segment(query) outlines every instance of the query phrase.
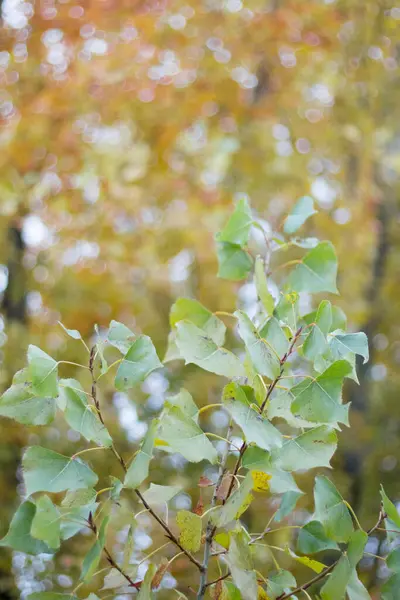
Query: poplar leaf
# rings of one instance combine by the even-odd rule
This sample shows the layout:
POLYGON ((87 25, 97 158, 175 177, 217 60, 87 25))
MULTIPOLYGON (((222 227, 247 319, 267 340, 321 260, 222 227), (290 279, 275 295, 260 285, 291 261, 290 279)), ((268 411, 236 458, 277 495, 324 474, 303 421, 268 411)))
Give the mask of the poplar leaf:
POLYGON ((216 248, 219 268, 218 269, 218 277, 229 280, 239 281, 247 278, 253 266, 253 261, 250 255, 239 245, 220 241, 216 237, 216 248))
POLYGON ((157 443, 164 451, 181 453, 189 462, 199 462, 204 459, 209 461, 213 464, 217 463, 218 457, 217 452, 202 430, 195 421, 183 413, 179 407, 175 406, 167 406, 160 420, 161 425, 158 437, 162 444, 157 443))
POLYGON ((349 511, 342 497, 331 481, 327 477, 321 476, 316 477, 314 491, 315 508, 314 519, 320 521, 324 527, 326 535, 331 539, 338 542, 347 542, 353 531, 353 522, 349 511))
POLYGON ((36 503, 36 512, 32 521, 31 533, 34 538, 44 541, 50 548, 57 549, 60 545, 60 513, 58 509, 47 495, 40 497, 36 503))
POLYGON ((258 296, 261 301, 264 308, 268 316, 272 314, 275 306, 275 301, 268 288, 267 279, 265 273, 265 267, 263 259, 259 256, 257 256, 255 264, 255 283, 258 296))
POLYGON ((351 366, 347 361, 341 360, 335 362, 322 373, 315 378, 310 379, 306 378, 298 384, 291 388, 290 392, 294 396, 294 400, 291 406, 292 413, 296 416, 311 422, 330 424, 335 425, 339 422, 348 425, 348 417, 349 405, 343 405, 341 393, 344 378, 351 372, 351 366))
POLYGON ((33 389, 31 385, 24 383, 13 385, 7 390, 3 394, 0 399, 0 416, 8 417, 24 425, 47 425, 54 420, 56 403, 55 399, 51 397, 46 397, 42 395, 38 395, 33 389))
POLYGON ((243 530, 231 531, 229 550, 226 559, 230 569, 233 581, 241 593, 243 600, 255 600, 257 597, 257 578, 254 568, 247 536, 243 530))
POLYGON ((248 443, 254 443, 261 448, 268 450, 282 446, 283 439, 281 433, 264 417, 251 407, 243 387, 233 382, 226 385, 223 392, 223 404, 229 412, 236 423, 242 429, 248 443))
POLYGON ((51 357, 35 345, 29 345, 28 350, 28 366, 33 389, 38 395, 42 395, 48 397, 56 397, 58 393, 58 363, 51 357))
POLYGON ((311 521, 303 526, 299 533, 297 541, 297 550, 303 554, 313 554, 322 551, 329 550, 339 550, 337 543, 329 538, 326 534, 322 523, 318 521, 311 521))
POLYGON ((255 368, 258 373, 272 379, 278 376, 280 371, 280 359, 276 352, 260 335, 248 316, 243 311, 237 311, 234 313, 237 318, 239 323, 239 333, 244 342, 252 362, 255 368))
POLYGON ((188 321, 204 331, 213 341, 218 347, 224 343, 226 328, 225 324, 216 316, 199 302, 196 300, 188 298, 178 298, 172 306, 170 312, 170 324, 172 328, 176 327, 177 323, 181 321, 188 321))
MULTIPOLYGON (((63 385, 63 399, 65 403, 64 416, 70 427, 81 434, 86 440, 95 442, 100 446, 110 447, 112 444, 112 439, 105 426, 100 420, 94 407, 88 404, 87 398, 85 394, 67 385, 63 385)), ((61 380, 60 385, 64 382, 67 380, 61 380)))
POLYGON ((115 379, 115 385, 118 390, 125 391, 144 381, 149 374, 155 370, 163 366, 158 357, 152 341, 148 336, 140 335, 130 347, 119 366, 115 379))
POLYGON ((212 339, 206 335, 204 331, 187 321, 180 321, 177 325, 177 333, 176 342, 181 355, 184 359, 186 364, 193 363, 205 370, 213 373, 230 378, 237 377, 245 375, 244 367, 236 356, 231 352, 223 348, 218 347, 212 339))
POLYGON ((110 323, 107 339, 109 343, 120 351, 124 355, 128 352, 134 341, 136 336, 130 329, 123 324, 117 321, 113 320, 110 323))
POLYGON ((133 459, 125 476, 124 485, 125 487, 135 489, 148 477, 150 462, 152 458, 154 446, 159 427, 159 419, 154 419, 151 423, 138 452, 133 459))
POLYGON ((325 241, 320 243, 306 254, 289 276, 287 282, 287 287, 291 290, 298 292, 308 292, 313 293, 326 292, 337 293, 336 281, 338 264, 336 254, 333 245, 329 242, 325 241))
POLYGON ((236 205, 234 210, 225 226, 218 234, 218 241, 227 242, 243 246, 247 244, 249 239, 250 231, 253 221, 251 210, 248 201, 245 199, 240 199, 236 205))
POLYGON ((29 501, 24 501, 18 508, 11 521, 8 532, 0 541, 0 546, 4 546, 9 547, 16 551, 34 555, 42 553, 50 553, 53 551, 42 541, 34 538, 31 533, 31 527, 36 511, 36 505, 29 501))
POLYGON ((189 552, 197 552, 199 549, 201 544, 202 526, 202 520, 200 516, 186 510, 181 510, 177 513, 176 520, 180 533, 179 540, 182 546, 189 552))
POLYGON ((291 234, 295 232, 305 223, 308 218, 317 212, 314 207, 313 199, 309 196, 303 196, 297 201, 289 215, 286 218, 284 224, 284 232, 287 234, 291 234))
POLYGON ((161 504, 169 502, 170 500, 180 492, 182 488, 178 486, 167 486, 150 483, 149 489, 144 492, 143 495, 147 503, 152 504, 161 504))
POLYGON ((321 426, 314 429, 311 429, 300 435, 284 442, 281 448, 273 450, 271 454, 271 461, 273 465, 279 469, 290 471, 295 471, 315 468, 316 467, 330 467, 330 461, 337 447, 337 434, 330 428, 325 426, 321 426))
POLYGON ((253 499, 252 493, 254 485, 253 479, 251 474, 249 471, 238 489, 234 491, 224 505, 219 507, 210 514, 212 520, 216 526, 221 527, 226 525, 232 521, 240 518, 240 517, 250 505, 253 499))
POLYGON ((79 457, 75 458, 70 458, 62 455, 50 450, 37 446, 32 446, 25 451, 22 461, 23 475, 27 496, 39 491, 44 491, 56 493, 66 490, 75 490, 81 488, 91 487, 97 483, 98 479, 97 475, 79 457))

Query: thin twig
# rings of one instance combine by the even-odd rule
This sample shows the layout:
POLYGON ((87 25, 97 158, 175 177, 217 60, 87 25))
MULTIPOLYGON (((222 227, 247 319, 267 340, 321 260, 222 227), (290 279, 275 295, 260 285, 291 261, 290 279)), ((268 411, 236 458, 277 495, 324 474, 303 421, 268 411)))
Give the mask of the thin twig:
POLYGON ((206 587, 208 587, 226 579, 231 575, 230 571, 229 570, 226 574, 221 576, 217 579, 206 584, 206 587))
MULTIPOLYGON (((135 489, 134 491, 142 503, 155 520, 159 523, 166 533, 166 537, 176 545, 201 572, 203 571, 203 566, 196 558, 181 545, 178 538, 173 533, 166 522, 154 511, 146 501, 139 489, 135 489)), ((91 395, 99 416, 101 423, 105 425, 100 405, 97 396, 97 382, 94 373, 94 366, 96 354, 96 346, 93 346, 90 352, 89 369, 92 379, 91 395)), ((120 463, 123 470, 126 473, 128 469, 124 459, 119 453, 113 443, 110 448, 120 463)))
MULTIPOLYGON (((198 592, 197 596, 197 600, 201 600, 204 598, 207 586, 207 576, 213 538, 217 527, 214 525, 211 516, 207 523, 203 563, 198 592)), ((232 430, 232 424, 230 424, 228 429, 226 443, 219 468, 218 477, 214 490, 210 508, 213 509, 216 505, 218 497, 218 491, 222 483, 225 472, 226 464, 229 453, 229 440, 232 430)))

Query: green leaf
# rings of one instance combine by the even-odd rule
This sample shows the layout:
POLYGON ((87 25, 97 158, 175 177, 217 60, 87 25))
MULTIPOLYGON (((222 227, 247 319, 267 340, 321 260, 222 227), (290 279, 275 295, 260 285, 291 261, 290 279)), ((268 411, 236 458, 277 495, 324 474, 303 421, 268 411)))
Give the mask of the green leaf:
POLYGON ((88 581, 93 575, 97 569, 100 561, 102 552, 105 544, 106 532, 108 524, 109 517, 105 517, 102 522, 99 529, 98 536, 95 542, 85 557, 82 566, 81 577, 83 581, 88 581))
POLYGON ((400 547, 397 547, 388 554, 386 561, 387 567, 391 570, 397 573, 400 573, 400 547))
POLYGON ((196 552, 200 549, 202 530, 202 520, 200 516, 186 510, 181 510, 177 512, 176 521, 180 532, 179 541, 185 550, 192 552, 196 552))
POLYGON ((342 497, 333 484, 327 477, 321 476, 317 476, 314 489, 315 511, 314 518, 322 523, 324 527, 326 535, 333 540, 340 542, 347 542, 353 531, 353 522, 349 511, 342 497))
POLYGON ((297 562, 309 568, 318 574, 322 572, 326 567, 326 565, 316 560, 312 559, 308 557, 302 557, 295 554, 290 548, 286 547, 285 550, 287 554, 297 562))
POLYGON ((266 340, 269 344, 276 352, 278 356, 282 358, 289 349, 289 342, 283 330, 278 321, 275 317, 271 317, 264 325, 260 331, 260 336, 266 340))
POLYGON ((299 533, 297 541, 297 550, 303 554, 313 554, 321 551, 330 550, 340 550, 336 542, 328 538, 325 532, 323 525, 318 521, 311 521, 304 526, 303 526, 299 533))
POLYGON ((226 385, 223 392, 223 403, 235 422, 242 430, 248 443, 254 443, 261 448, 268 450, 282 446, 283 439, 281 433, 264 417, 251 407, 243 387, 234 382, 226 385))
POLYGON ((151 340, 148 336, 140 335, 130 347, 119 366, 115 380, 115 385, 118 390, 125 391, 144 381, 149 374, 156 369, 164 367, 158 357, 154 346, 151 340))
POLYGON ((25 425, 47 425, 54 420, 56 403, 54 398, 38 395, 29 384, 23 383, 19 383, 10 387, 0 398, 0 416, 11 418, 25 425))
POLYGON ((66 382, 71 380, 60 380, 60 387, 62 390, 63 401, 65 402, 64 416, 70 427, 81 434, 86 440, 95 442, 100 446, 110 447, 112 444, 112 439, 105 426, 100 420, 94 407, 88 404, 87 397, 84 392, 79 392, 75 384, 79 383, 75 381, 72 388, 66 382))
POLYGON ((358 530, 353 533, 350 538, 347 552, 343 554, 338 563, 332 572, 321 590, 321 596, 322 600, 344 600, 347 587, 357 563, 361 560, 368 537, 365 532, 358 530))
POLYGON ((267 589, 267 593, 271 600, 275 600, 279 596, 284 593, 289 592, 292 588, 296 587, 296 581, 293 575, 288 571, 282 569, 279 571, 277 571, 269 575, 268 580, 267 589))
POLYGON ((290 213, 286 218, 284 224, 284 232, 287 234, 291 234, 298 230, 305 222, 308 218, 317 212, 314 208, 314 203, 312 198, 308 196, 303 196, 298 200, 290 213))
POLYGON ((294 415, 311 422, 331 424, 336 424, 339 422, 348 425, 348 417, 349 405, 343 405, 341 395, 343 380, 351 371, 351 365, 346 361, 341 360, 334 363, 314 379, 306 378, 298 384, 291 388, 291 392, 295 398, 291 406, 291 410, 294 415))
POLYGON ((167 397, 168 404, 172 406, 176 406, 180 408, 185 414, 193 419, 197 422, 199 410, 194 401, 192 396, 185 388, 181 388, 181 389, 177 395, 167 397))
POLYGON ((251 446, 245 451, 242 462, 243 466, 244 467, 251 470, 262 471, 271 476, 269 483, 272 494, 282 494, 288 492, 294 492, 301 493, 293 477, 289 472, 276 468, 271 462, 271 454, 255 446, 251 446))
POLYGON ((243 530, 231 531, 229 550, 226 556, 226 561, 230 569, 232 578, 234 583, 240 591, 243 600, 255 600, 257 597, 257 579, 253 564, 252 558, 250 550, 248 537, 243 530))
POLYGON ((96 323, 94 327, 97 337, 96 344, 96 352, 99 358, 100 362, 100 371, 103 376, 108 370, 108 364, 106 359, 104 355, 104 351, 106 346, 106 341, 101 334, 96 323))
POLYGON ((310 250, 303 258, 288 277, 287 283, 287 287, 291 290, 298 292, 308 292, 313 293, 326 292, 337 293, 336 281, 338 264, 336 254, 333 245, 329 242, 321 242, 318 246, 310 250))
POLYGON ((39 491, 44 491, 56 493, 66 490, 75 490, 80 488, 91 487, 97 483, 98 479, 97 475, 79 458, 70 458, 62 455, 50 450, 37 446, 32 446, 27 449, 23 456, 22 463, 24 480, 27 496, 39 491))
POLYGON ((234 520, 237 520, 245 511, 249 506, 253 498, 252 492, 254 483, 251 473, 249 471, 238 489, 232 493, 226 503, 215 510, 210 514, 211 519, 217 527, 222 527, 234 520))
POLYGON ((136 337, 136 335, 127 327, 123 324, 117 321, 111 320, 110 326, 107 337, 109 343, 116 348, 123 354, 126 354, 132 345, 136 337))
POLYGON ((79 331, 75 329, 69 329, 64 326, 62 322, 58 321, 58 323, 67 334, 67 335, 76 340, 80 340, 82 339, 81 335, 79 331))
POLYGON ((170 315, 170 325, 173 328, 182 320, 191 322, 206 333, 218 347, 224 343, 226 328, 225 324, 209 310, 196 300, 188 298, 178 298, 171 308, 170 315))
POLYGON ((134 550, 135 544, 134 532, 136 524, 136 520, 134 519, 132 524, 129 528, 127 538, 124 546, 123 559, 122 567, 126 572, 130 566, 130 561, 134 550))
POLYGON ((341 330, 345 331, 347 327, 347 318, 344 312, 341 308, 336 306, 332 306, 332 324, 330 330, 330 331, 341 330))
POLYGON ((163 363, 171 362, 172 361, 179 360, 182 358, 180 354, 179 350, 176 344, 176 330, 171 330, 168 335, 167 348, 163 359, 163 363))
POLYGON ((139 592, 136 598, 138 600, 152 600, 154 596, 151 590, 151 586, 153 578, 157 570, 155 565, 151 564, 148 568, 145 575, 144 579, 139 592))
POLYGON ((382 485, 380 490, 382 501, 384 511, 389 519, 398 527, 400 527, 400 515, 397 510, 397 509, 387 496, 382 485))
POLYGON ((272 395, 267 405, 267 415, 270 420, 277 418, 284 419, 291 427, 298 428, 304 428, 315 427, 316 423, 302 419, 299 416, 292 414, 291 407, 294 397, 291 393, 291 389, 290 390, 272 395))
POLYGON ((343 357, 346 358, 349 354, 357 354, 363 357, 365 364, 369 359, 369 355, 368 338, 364 332, 346 334, 339 332, 332 334, 330 342, 332 349, 337 352, 339 358, 343 357))
MULTIPOLYGON (((299 498, 303 495, 302 492, 293 491, 289 491, 284 493, 282 497, 280 506, 274 517, 274 522, 280 522, 289 514, 294 510, 296 505, 299 498)), ((271 488, 272 491, 272 485, 271 488)))
POLYGON ((260 407, 266 396, 267 391, 267 387, 262 377, 256 372, 250 358, 248 353, 244 361, 244 366, 249 385, 253 390, 255 401, 260 407))
POLYGON ((281 448, 273 450, 271 454, 271 462, 276 468, 288 471, 308 470, 317 467, 330 467, 330 460, 336 450, 337 444, 337 437, 335 431, 325 426, 321 426, 304 433, 285 442, 281 448))
POLYGON ((274 349, 262 338, 248 316, 243 311, 237 311, 234 313, 237 318, 239 323, 239 333, 244 342, 252 362, 257 372, 262 375, 269 377, 270 379, 274 379, 280 374, 280 360, 278 355, 274 349))
POLYGON ((203 331, 188 321, 180 321, 177 325, 177 335, 176 342, 181 355, 185 360, 186 364, 193 363, 205 370, 229 378, 241 376, 245 375, 244 367, 239 360, 234 354, 223 348, 218 347, 203 331))
MULTIPOLYGON (((367 590, 359 579, 357 573, 355 569, 353 569, 349 582, 346 589, 347 594, 350 600, 371 600, 371 596, 369 594, 367 590)), ((399 581, 400 584, 400 578, 399 581)))
POLYGON ((225 279, 236 281, 239 281, 247 278, 253 266, 253 261, 250 255, 246 251, 242 250, 241 246, 227 242, 221 242, 217 240, 217 244, 216 244, 219 269, 218 270, 218 277, 225 279))
POLYGON ((241 199, 236 205, 234 211, 225 226, 217 235, 220 242, 228 242, 232 244, 238 244, 239 246, 243 246, 247 244, 249 239, 250 231, 253 221, 251 210, 248 201, 245 199, 241 199))
POLYGON ((285 294, 281 294, 279 301, 274 311, 274 315, 277 319, 282 321, 288 325, 294 332, 297 328, 297 324, 299 305, 299 295, 295 292, 285 294))
POLYGON ((306 338, 303 345, 303 353, 306 358, 311 361, 315 361, 318 355, 322 354, 326 349, 328 344, 325 336, 317 324, 316 324, 311 327, 310 332, 306 338))
POLYGON ((138 452, 133 459, 129 467, 125 477, 124 484, 125 487, 135 489, 148 477, 150 462, 152 458, 155 441, 158 433, 159 425, 159 419, 154 419, 150 425, 138 452))
POLYGON ((32 537, 31 532, 31 527, 36 511, 36 507, 31 501, 24 501, 18 508, 11 521, 8 532, 0 541, 0 546, 4 546, 9 547, 16 551, 23 552, 29 554, 36 555, 42 553, 51 553, 52 551, 44 542, 32 537))
POLYGON ((400 573, 396 573, 390 577, 381 588, 381 600, 398 600, 399 596, 400 582, 400 573))
POLYGON ((221 600, 242 600, 242 597, 239 590, 238 589, 233 583, 224 581, 223 584, 223 594, 221 600))
POLYGON ((84 488, 68 492, 59 508, 61 515, 60 532, 61 530, 61 538, 65 540, 69 539, 86 526, 86 522, 90 514, 94 515, 98 505, 96 502, 97 493, 93 488, 84 488))
POLYGON ((28 350, 28 355, 29 373, 31 378, 33 390, 39 395, 54 397, 58 396, 58 363, 51 357, 35 345, 29 345, 28 350))
POLYGON ((36 503, 36 512, 32 522, 31 533, 34 538, 41 540, 47 544, 50 548, 57 549, 60 545, 60 513, 58 509, 47 495, 40 497, 36 503))
POLYGON ((143 495, 147 503, 152 504, 161 504, 169 502, 170 500, 180 492, 182 488, 178 486, 158 485, 151 482, 149 489, 145 491, 143 495))
POLYGON ((217 463, 218 457, 217 452, 200 427, 177 406, 169 406, 166 402, 166 408, 160 420, 161 424, 160 429, 158 446, 165 451, 174 453, 175 452, 182 454, 188 461, 197 463, 203 460, 208 460, 213 464, 217 463))
POLYGON ((319 305, 315 318, 315 322, 325 336, 331 331, 333 315, 332 317, 332 306, 330 302, 324 299, 319 305))
POLYGON ((263 259, 259 256, 257 256, 255 264, 255 283, 258 296, 262 303, 267 315, 271 315, 273 313, 275 305, 275 301, 268 288, 267 279, 265 273, 265 267, 263 259))

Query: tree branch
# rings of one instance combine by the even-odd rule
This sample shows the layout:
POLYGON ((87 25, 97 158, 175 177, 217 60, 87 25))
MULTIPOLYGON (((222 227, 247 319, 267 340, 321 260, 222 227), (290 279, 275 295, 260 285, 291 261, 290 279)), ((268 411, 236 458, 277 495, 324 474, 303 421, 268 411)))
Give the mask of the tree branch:
MULTIPOLYGON (((178 538, 173 533, 167 524, 151 507, 147 502, 139 489, 134 489, 134 491, 147 510, 166 532, 166 537, 174 543, 201 572, 203 571, 203 566, 196 558, 181 545, 178 538)), ((105 425, 101 410, 100 404, 97 397, 97 382, 94 373, 94 365, 96 353, 96 346, 93 346, 90 352, 89 369, 92 379, 91 395, 99 416, 101 423, 105 425)), ((110 448, 121 465, 125 474, 128 471, 127 466, 123 458, 113 444, 110 448)))
MULTIPOLYGON (((197 600, 203 600, 208 584, 207 581, 208 568, 213 538, 216 530, 216 526, 213 523, 210 517, 207 524, 203 563, 197 598, 197 600)), ((218 474, 218 478, 215 486, 211 503, 211 509, 216 506, 218 495, 218 491, 222 483, 225 472, 226 464, 229 453, 229 440, 233 426, 230 423, 227 434, 227 442, 222 456, 218 474)))

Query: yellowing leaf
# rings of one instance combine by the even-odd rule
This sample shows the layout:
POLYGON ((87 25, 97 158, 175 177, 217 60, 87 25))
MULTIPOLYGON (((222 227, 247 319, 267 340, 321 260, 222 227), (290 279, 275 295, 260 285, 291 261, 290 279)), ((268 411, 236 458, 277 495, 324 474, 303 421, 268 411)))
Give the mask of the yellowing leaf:
POLYGON ((253 487, 254 491, 259 492, 264 492, 268 491, 269 487, 269 480, 271 479, 271 475, 261 471, 251 471, 251 475, 253 479, 253 487))
POLYGON ((177 513, 176 521, 180 531, 179 541, 186 550, 192 552, 196 552, 199 550, 201 542, 202 526, 202 521, 201 517, 189 511, 182 510, 177 513))
POLYGON ((265 590, 260 586, 258 586, 258 597, 257 595, 258 600, 270 600, 270 598, 267 594, 265 590))

